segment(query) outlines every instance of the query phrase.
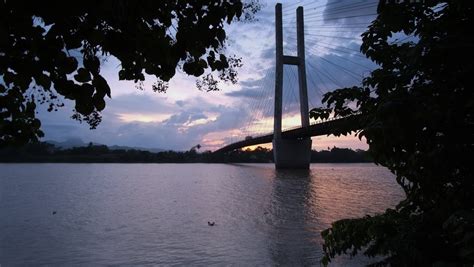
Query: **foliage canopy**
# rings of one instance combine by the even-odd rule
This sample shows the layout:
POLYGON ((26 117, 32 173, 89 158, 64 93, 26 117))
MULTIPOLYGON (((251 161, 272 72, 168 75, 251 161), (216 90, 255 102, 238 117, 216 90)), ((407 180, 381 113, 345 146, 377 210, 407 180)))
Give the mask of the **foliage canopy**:
POLYGON ((323 232, 325 256, 322 263, 327 264, 330 259, 341 253, 357 254, 362 251, 367 256, 385 256, 378 264, 397 266, 424 266, 453 264, 458 265, 474 263, 474 190, 472 157, 473 153, 474 99, 472 84, 474 41, 471 32, 473 21, 473 7, 470 1, 438 1, 379 1, 378 16, 363 35, 362 52, 381 66, 365 78, 361 87, 343 88, 327 94, 324 98, 327 108, 311 110, 311 116, 318 118, 332 112, 337 116, 345 116, 358 113, 365 119, 363 128, 356 134, 367 139, 370 152, 376 162, 390 169, 406 193, 406 199, 400 202, 395 209, 389 209, 383 214, 356 219, 348 219, 335 222, 332 227, 323 232), (394 33, 403 33, 410 38, 394 38, 394 33))
POLYGON ((152 88, 156 91, 166 91, 168 81, 174 76, 177 69, 181 69, 187 74, 197 77, 206 74, 197 86, 203 90, 217 90, 217 81, 211 73, 216 71, 220 80, 236 82, 236 67, 241 66, 240 59, 226 56, 224 49, 226 38, 224 24, 241 18, 250 19, 259 6, 257 2, 251 1, 244 3, 238 0, 187 1, 183 0, 165 1, 144 0, 136 1, 114 0, 88 1, 7 1, 0 1, 0 146, 8 144, 22 144, 42 136, 40 121, 35 116, 36 104, 48 103, 50 112, 63 105, 60 99, 65 98, 75 102, 75 113, 72 118, 86 121, 94 129, 101 121, 100 112, 107 106, 103 98, 111 96, 111 89, 101 73, 101 66, 108 55, 117 58, 120 63, 118 74, 119 80, 131 80, 139 84, 145 79, 145 74, 154 76, 158 79, 152 88))

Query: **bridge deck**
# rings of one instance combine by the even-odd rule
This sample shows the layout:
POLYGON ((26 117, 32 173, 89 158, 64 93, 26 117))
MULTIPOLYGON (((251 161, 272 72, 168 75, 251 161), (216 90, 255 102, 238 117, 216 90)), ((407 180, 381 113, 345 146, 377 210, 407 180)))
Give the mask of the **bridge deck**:
MULTIPOLYGON (((295 139, 308 137, 325 135, 334 134, 351 131, 354 131, 361 128, 362 124, 362 117, 359 115, 354 115, 338 119, 325 121, 320 123, 314 124, 304 128, 302 127, 294 129, 289 130, 282 132, 282 139, 295 139)), ((272 142, 273 138, 273 133, 265 135, 256 137, 250 139, 244 140, 230 144, 219 149, 213 153, 223 153, 227 152, 244 147, 268 143, 272 142)))

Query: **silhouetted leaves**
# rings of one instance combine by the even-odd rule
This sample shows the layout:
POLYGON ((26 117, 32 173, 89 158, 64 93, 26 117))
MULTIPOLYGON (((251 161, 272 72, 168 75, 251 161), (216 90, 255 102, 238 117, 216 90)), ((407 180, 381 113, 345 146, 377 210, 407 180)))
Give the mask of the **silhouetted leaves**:
POLYGON ((359 113, 364 125, 357 136, 366 138, 374 161, 390 169, 396 176, 397 181, 406 193, 406 199, 400 202, 395 209, 376 216, 335 222, 330 229, 323 232, 325 256, 322 261, 325 265, 335 256, 342 253, 354 254, 362 251, 369 256, 385 256, 378 264, 397 266, 470 265, 474 264, 474 193, 474 166, 470 159, 474 152, 474 92, 471 88, 473 68, 473 38, 471 33, 473 9, 469 1, 380 1, 378 8, 379 15, 364 34, 361 50, 371 59, 381 66, 364 79, 362 87, 344 88, 328 93, 324 97, 327 108, 311 110, 311 117, 324 118, 331 114, 341 116, 359 113), (405 42, 391 39, 399 31, 410 36, 405 42))
POLYGON ((45 90, 49 90, 51 86, 51 79, 46 75, 41 73, 36 76, 35 77, 35 81, 38 85, 42 86, 45 90))
POLYGON ((0 75, 3 82, 0 105, 0 146, 13 142, 21 143, 35 140, 43 134, 36 125, 35 112, 26 112, 24 94, 30 89, 41 96, 41 100, 29 99, 29 101, 40 101, 49 105, 48 111, 55 110, 63 104, 53 101, 59 95, 75 102, 76 113, 71 117, 89 123, 94 129, 100 121, 100 111, 105 108, 105 96, 111 97, 111 89, 101 74, 101 59, 112 55, 120 61, 119 80, 132 80, 141 88, 146 74, 154 76, 159 82, 152 90, 163 92, 168 88, 164 85, 176 74, 176 68, 182 66, 184 72, 197 77, 205 74, 207 78, 201 84, 200 89, 207 91, 218 90, 216 80, 212 79, 212 72, 217 72, 220 80, 235 82, 237 64, 230 64, 223 52, 226 39, 224 24, 237 20, 244 14, 244 18, 250 18, 259 8, 257 1, 250 1, 244 5, 241 1, 156 1, 152 0, 140 1, 117 1, 113 0, 72 2, 62 1, 43 2, 0 0, 0 75), (36 86, 30 88, 33 81, 36 86), (44 94, 49 90, 52 94, 44 94))
POLYGON ((100 62, 98 57, 96 56, 85 56, 83 60, 84 67, 89 70, 89 71, 95 75, 97 75, 100 71, 100 62))
POLYGON ((83 68, 79 68, 76 75, 74 75, 75 80, 79 82, 84 83, 91 81, 91 77, 90 72, 83 68))
POLYGON ((106 95, 110 98, 111 96, 111 90, 105 79, 101 76, 99 75, 95 75, 93 80, 92 82, 93 86, 95 86, 97 95, 103 97, 106 95))
POLYGON ((215 79, 212 74, 207 74, 206 76, 202 77, 202 79, 196 81, 196 85, 199 90, 208 91, 206 92, 213 91, 217 91, 220 89, 216 86, 218 85, 218 81, 216 80, 215 79))
POLYGON ((158 80, 152 86, 153 91, 161 93, 165 93, 168 89, 168 83, 158 80))
POLYGON ((315 120, 326 120, 330 117, 332 110, 333 109, 323 108, 315 108, 310 111, 310 118, 311 118, 315 120))

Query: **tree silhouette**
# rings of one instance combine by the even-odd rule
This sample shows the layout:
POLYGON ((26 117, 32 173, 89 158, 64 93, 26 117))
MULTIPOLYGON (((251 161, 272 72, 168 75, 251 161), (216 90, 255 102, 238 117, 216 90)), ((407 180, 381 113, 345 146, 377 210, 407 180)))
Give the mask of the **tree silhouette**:
POLYGON ((52 111, 63 105, 60 99, 65 98, 75 102, 74 119, 87 122, 94 129, 101 121, 100 112, 106 107, 105 96, 111 97, 111 89, 101 73, 101 64, 110 55, 120 60, 119 80, 131 80, 140 85, 147 74, 157 78, 152 90, 162 92, 167 91, 167 83, 175 74, 177 68, 197 77, 206 74, 197 86, 203 90, 217 90, 216 80, 236 82, 236 67, 241 66, 240 59, 226 56, 224 52, 226 37, 223 24, 242 18, 251 18, 253 13, 259 9, 259 4, 252 0, 246 3, 237 0, 217 1, 187 1, 183 0, 167 1, 142 0, 136 1, 113 0, 85 1, 20 1, 5 0, 0 3, 0 145, 20 144, 37 139, 42 136, 40 121, 35 117, 37 103, 50 105, 48 111, 52 111), (212 72, 218 72, 218 78, 214 78, 212 72))
POLYGON ((362 52, 381 66, 365 78, 361 87, 345 88, 326 94, 323 100, 327 105, 327 109, 315 109, 310 112, 313 117, 325 116, 330 112, 342 116, 360 113, 365 120, 365 127, 357 133, 359 137, 365 137, 369 145, 369 151, 375 161, 391 170, 406 193, 406 199, 400 202, 395 209, 389 209, 383 214, 356 219, 343 220, 333 223, 331 228, 323 232, 325 256, 322 263, 327 264, 330 259, 341 253, 356 254, 361 251, 367 256, 386 256, 378 264, 397 266, 472 265, 474 261, 474 191, 473 166, 471 158, 473 154, 474 97, 472 88, 473 58, 473 38, 471 33, 473 13, 471 1, 379 1, 378 16, 363 35, 362 52), (403 33, 409 37, 394 38, 394 33, 403 33))

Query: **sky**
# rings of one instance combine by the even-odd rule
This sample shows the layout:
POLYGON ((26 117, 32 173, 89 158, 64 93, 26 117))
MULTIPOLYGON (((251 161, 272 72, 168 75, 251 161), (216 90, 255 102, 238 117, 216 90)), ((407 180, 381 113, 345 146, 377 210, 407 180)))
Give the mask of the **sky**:
MULTIPOLYGON (((42 122, 42 128, 45 133, 43 140, 65 141, 72 138, 79 138, 85 142, 92 142, 101 144, 164 149, 169 150, 188 150, 199 143, 203 150, 213 150, 243 138, 271 132, 273 127, 274 53, 274 8, 276 1, 262 1, 262 10, 256 14, 256 20, 252 22, 237 22, 227 26, 227 54, 241 57, 243 65, 239 70, 238 84, 221 84, 218 92, 204 92, 197 89, 195 84, 196 78, 178 71, 170 82, 167 93, 152 92, 151 87, 156 80, 149 75, 143 85, 144 90, 138 89, 134 83, 129 81, 119 81, 120 62, 111 56, 101 65, 101 73, 107 80, 112 90, 112 98, 106 99, 107 105, 102 114, 102 123, 94 130, 90 130, 88 125, 71 119, 74 103, 65 101, 65 106, 57 112, 47 112, 45 106, 40 107, 38 116, 42 122)), ((324 0, 320 1, 283 1, 284 52, 287 56, 296 54, 295 13, 298 5, 304 6, 307 83, 310 107, 321 107, 321 94, 339 87, 357 85, 364 76, 377 66, 359 53, 360 35, 373 19, 376 8, 375 0, 324 0)), ((296 66, 284 66, 283 129, 300 125, 296 66)), ((335 146, 356 149, 367 149, 366 141, 353 136, 330 136, 313 137, 313 148, 319 150, 335 146)))

